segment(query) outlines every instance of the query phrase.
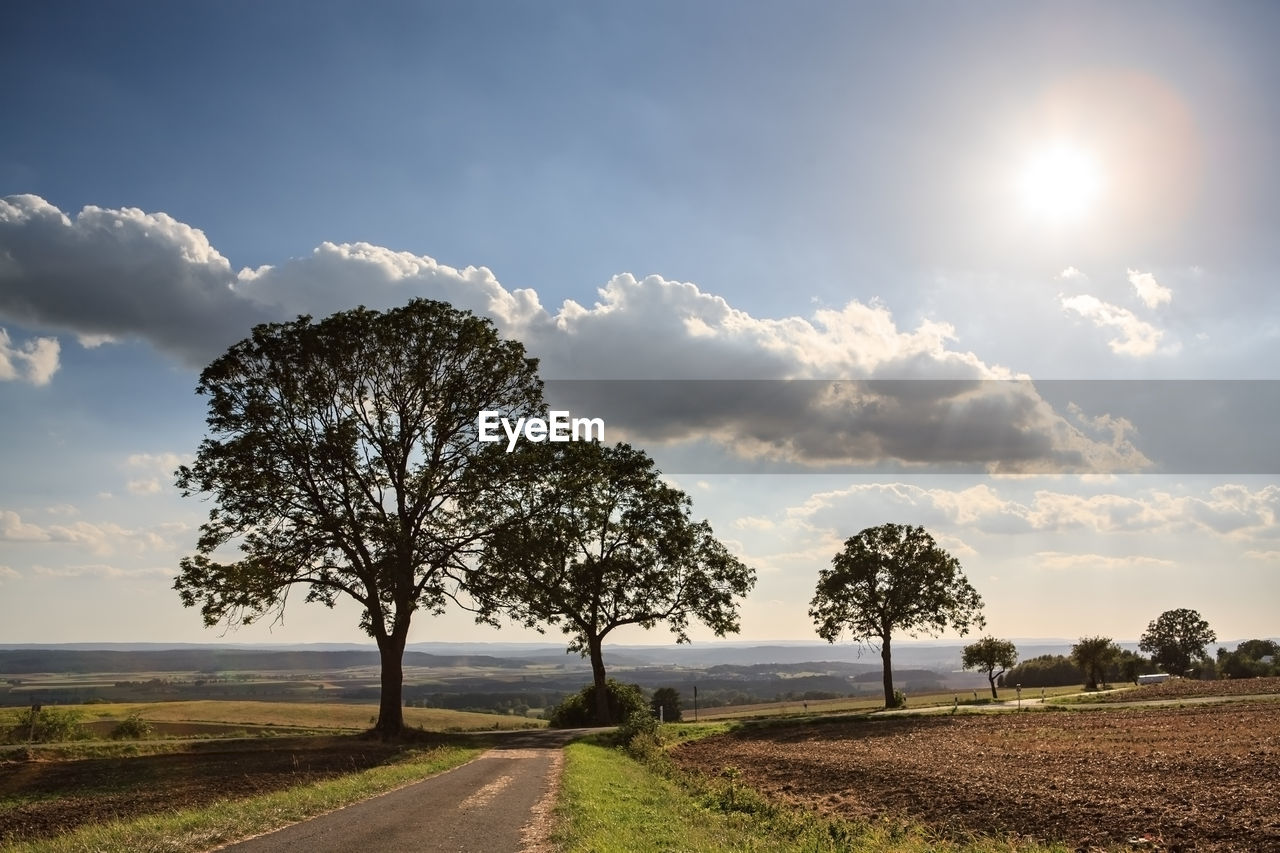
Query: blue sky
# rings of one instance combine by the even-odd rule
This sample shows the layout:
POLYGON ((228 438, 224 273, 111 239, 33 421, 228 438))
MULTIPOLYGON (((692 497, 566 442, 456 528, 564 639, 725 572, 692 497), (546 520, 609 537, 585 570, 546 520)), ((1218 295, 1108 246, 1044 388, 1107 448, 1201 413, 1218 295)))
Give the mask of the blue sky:
MULTIPOLYGON (((486 314, 540 357, 546 379, 874 379, 1274 380, 1280 347, 1279 244, 1280 63, 1271 55, 1280 13, 1267 4, 631 4, 233 4, 9 4, 0 37, 0 115, 0 451, 0 642, 217 640, 169 589, 178 558, 191 550, 204 508, 175 494, 171 473, 203 437, 203 410, 193 391, 199 368, 261 321, 434 296, 486 314)), ((1002 636, 1136 636, 1163 608, 1195 606, 1225 638, 1277 634, 1273 603, 1280 599, 1280 467, 1267 449, 1275 392, 1219 416, 1207 403, 1186 419, 1118 395, 1081 398, 994 381, 964 395, 864 409, 849 434, 829 427, 850 413, 796 400, 750 416, 709 403, 672 423, 615 421, 619 434, 647 447, 761 580, 744 610, 744 639, 813 639, 805 609, 817 575, 844 538, 881 521, 924 523, 954 553, 986 600, 989 629, 1002 636), (1225 441, 1245 447, 1228 465, 1191 467, 1160 435, 1181 428, 1182 447, 1225 441), (1022 467, 990 450, 993 434, 1039 455, 1022 467)), ((288 642, 358 639, 354 615, 292 606, 285 625, 239 631, 231 640, 288 642)), ((527 639, 513 627, 494 634, 458 614, 418 621, 413 640, 527 639)))

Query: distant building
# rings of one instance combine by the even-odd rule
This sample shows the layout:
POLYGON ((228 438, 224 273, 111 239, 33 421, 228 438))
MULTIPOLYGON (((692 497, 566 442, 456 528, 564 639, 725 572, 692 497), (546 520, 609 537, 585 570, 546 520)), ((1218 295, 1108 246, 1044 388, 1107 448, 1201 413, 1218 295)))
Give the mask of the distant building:
POLYGON ((1147 674, 1139 675, 1137 681, 1138 685, 1147 684, 1161 683, 1170 679, 1170 675, 1163 673, 1157 673, 1153 674, 1147 674))

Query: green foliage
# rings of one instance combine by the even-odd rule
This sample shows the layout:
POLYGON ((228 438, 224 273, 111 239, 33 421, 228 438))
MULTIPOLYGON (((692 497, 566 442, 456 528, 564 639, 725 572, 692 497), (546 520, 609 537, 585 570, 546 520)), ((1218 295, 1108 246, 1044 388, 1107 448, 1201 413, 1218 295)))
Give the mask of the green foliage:
POLYGON ((905 708, 907 704, 907 698, 906 693, 899 689, 895 689, 892 696, 892 702, 887 706, 893 708, 905 708))
POLYGON ((1171 675, 1181 676, 1186 674, 1196 662, 1205 657, 1205 647, 1216 641, 1216 634, 1195 610, 1182 608, 1166 611, 1151 622, 1140 640, 1139 647, 1152 656, 1152 660, 1171 675))
POLYGON ((1234 651, 1229 653, 1225 648, 1218 648, 1217 653, 1217 667, 1220 674, 1227 678, 1250 678, 1275 676, 1280 675, 1280 645, 1270 640, 1253 639, 1240 643, 1234 651), (1261 658, 1271 656, 1271 663, 1262 662, 1261 658))
POLYGON ((998 698, 996 687, 997 680, 1006 671, 1016 665, 1018 656, 1016 646, 1010 641, 987 636, 963 648, 962 663, 964 669, 976 669, 986 674, 990 684, 993 699, 998 698))
POLYGON ((12 722, 5 733, 5 741, 12 743, 35 742, 45 743, 77 740, 87 738, 87 733, 79 726, 82 716, 79 711, 69 709, 41 708, 38 712, 34 707, 25 709, 10 718, 12 722))
POLYGON ((520 343, 501 340, 491 322, 440 302, 418 299, 383 313, 360 308, 313 322, 310 317, 260 326, 202 371, 196 391, 208 398, 208 431, 192 465, 178 468, 176 481, 183 494, 213 498, 193 556, 182 559, 174 586, 185 606, 199 606, 206 625, 251 623, 271 613, 280 619, 291 588, 305 588, 307 601, 332 606, 344 594, 360 604, 362 628, 377 641, 384 658, 383 703, 377 727, 386 735, 402 731, 399 664, 413 613, 439 611, 446 602, 453 576, 467 569, 469 555, 488 531, 481 519, 463 512, 489 490, 507 487, 484 462, 501 454, 501 448, 478 441, 477 416, 482 409, 513 417, 533 415, 541 409, 541 384, 520 343), (228 545, 240 547, 239 560, 219 562, 228 545))
POLYGON ((984 627, 981 598, 966 579, 957 560, 942 549, 922 527, 886 524, 865 530, 846 540, 844 549, 833 558, 833 568, 821 570, 809 612, 821 637, 833 643, 847 632, 854 642, 879 645, 885 669, 885 704, 893 704, 890 645, 893 632, 904 631, 913 637, 921 633, 935 636, 950 627, 963 636, 972 627, 984 627))
POLYGON ((650 705, 655 717, 659 717, 659 709, 661 709, 661 720, 668 723, 679 722, 683 720, 680 694, 675 688, 667 687, 661 687, 655 691, 650 701, 650 705))
MULTIPOLYGON (((552 728, 577 728, 595 725, 598 702, 596 685, 592 684, 584 687, 578 692, 567 697, 553 709, 548 718, 552 728)), ((637 685, 628 685, 608 678, 605 690, 607 706, 612 719, 630 720, 635 713, 650 714, 641 688, 637 685)))
POLYGON ((144 719, 137 713, 132 713, 113 728, 110 734, 111 739, 120 739, 139 740, 149 737, 153 730, 152 724, 144 719))
POLYGON ((1120 656, 1121 650, 1110 637, 1094 636, 1095 637, 1081 638, 1071 649, 1071 659, 1083 673, 1086 689, 1095 690, 1101 686, 1105 687, 1108 670, 1120 656))
POLYGON ((1068 657, 1061 655, 1042 655, 1023 662, 1007 671, 1000 680, 1001 686, 1010 686, 1019 684, 1025 688, 1064 686, 1083 683, 1084 675, 1083 670, 1068 657))
MULTIPOLYGON (((569 637, 569 648, 590 658, 597 685, 605 680, 602 643, 615 628, 633 624, 649 630, 663 623, 679 642, 687 642, 690 620, 702 621, 718 636, 739 631, 738 602, 755 585, 755 571, 741 563, 715 538, 709 523, 692 521, 688 495, 664 482, 650 457, 624 443, 608 447, 595 442, 576 442, 526 444, 517 452, 505 455, 506 470, 521 488, 491 493, 470 505, 470 512, 494 525, 476 565, 464 581, 468 593, 479 606, 481 618, 497 625, 502 614, 533 628, 558 627, 569 637)), ((600 724, 616 721, 601 705, 596 716, 600 724)))

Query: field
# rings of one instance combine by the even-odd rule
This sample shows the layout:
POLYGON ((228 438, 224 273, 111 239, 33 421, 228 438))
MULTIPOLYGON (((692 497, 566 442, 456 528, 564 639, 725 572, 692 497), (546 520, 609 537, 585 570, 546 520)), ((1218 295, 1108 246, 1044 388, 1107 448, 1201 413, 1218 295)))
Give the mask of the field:
POLYGON ((854 820, 905 819, 959 838, 982 834, 1065 842, 1080 849, 1120 846, 1161 850, 1227 851, 1280 849, 1280 705, 1276 700, 1169 708, 856 719, 760 726, 683 744, 671 753, 680 767, 711 777, 737 772, 741 783, 788 804, 854 820))
POLYGON ((1280 677, 1206 681, 1176 679, 1156 684, 1145 685, 1117 692, 1078 696, 1069 701, 1084 703, 1113 704, 1201 698, 1225 696, 1238 696, 1280 694, 1280 677))
MULTIPOLYGON (((884 708, 883 696, 878 693, 870 697, 811 700, 791 700, 700 709, 697 716, 699 721, 736 720, 803 715, 814 715, 847 712, 869 712, 884 708)), ((949 690, 932 691, 908 697, 908 707, 915 708, 949 705, 958 700, 961 706, 991 704, 990 690, 984 687, 977 690, 949 690)), ((1080 693, 1080 686, 1027 689, 1023 691, 1023 699, 1060 696, 1080 693)), ((1018 696, 1013 688, 1000 688, 999 702, 1014 702, 1018 696)), ((691 709, 685 708, 685 718, 691 720, 695 717, 691 709)))
MULTIPOLYGON (((332 729, 360 731, 370 728, 377 716, 378 706, 369 704, 196 700, 191 701, 73 705, 59 707, 79 711, 84 722, 99 720, 120 720, 135 712, 148 721, 175 724, 180 723, 219 724, 231 727, 293 727, 307 729, 332 729)), ((531 728, 545 726, 545 722, 521 716, 481 713, 432 708, 404 708, 405 724, 439 732, 531 728)))

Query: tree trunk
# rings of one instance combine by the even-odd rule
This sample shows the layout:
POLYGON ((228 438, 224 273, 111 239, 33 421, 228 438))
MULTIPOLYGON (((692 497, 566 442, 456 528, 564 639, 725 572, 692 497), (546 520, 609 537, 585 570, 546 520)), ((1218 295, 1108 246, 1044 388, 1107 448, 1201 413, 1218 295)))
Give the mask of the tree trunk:
POLYGON ((989 682, 993 700, 998 700, 998 696, 996 686, 996 681, 1000 674, 989 673, 989 682))
POLYGON ((615 723, 610 712, 608 698, 606 670, 603 663, 602 646, 602 639, 592 637, 588 639, 588 649, 592 670, 596 708, 595 715, 597 725, 605 726, 615 723))
POLYGON ((881 650, 882 663, 883 667, 883 682, 885 702, 885 708, 891 708, 895 706, 894 699, 894 692, 891 665, 891 657, 890 638, 886 635, 883 639, 881 650))
POLYGON ((407 631, 377 637, 381 664, 381 688, 378 720, 374 730, 384 739, 395 738, 402 734, 404 726, 402 692, 403 684, 402 659, 407 637, 407 631))

